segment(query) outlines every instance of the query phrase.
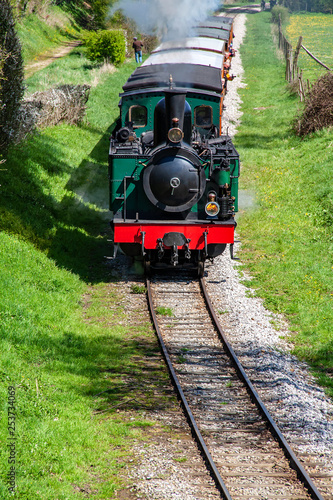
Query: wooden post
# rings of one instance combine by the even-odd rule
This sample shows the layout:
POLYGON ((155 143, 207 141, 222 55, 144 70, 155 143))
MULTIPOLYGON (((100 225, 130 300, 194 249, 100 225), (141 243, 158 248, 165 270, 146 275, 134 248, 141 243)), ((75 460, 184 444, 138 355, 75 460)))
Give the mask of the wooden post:
POLYGON ((292 78, 292 47, 290 43, 285 39, 285 48, 286 68, 286 80, 289 82, 291 82, 292 78))
POLYGON ((289 50, 287 55, 286 62, 286 75, 285 77, 288 82, 290 82, 290 66, 291 62, 289 52, 289 50))
POLYGON ((298 60, 299 54, 302 44, 303 37, 301 36, 300 35, 296 49, 294 54, 293 63, 293 81, 295 78, 295 74, 298 60))
POLYGON ((304 99, 305 95, 304 91, 304 87, 302 75, 302 70, 300 71, 299 80, 299 91, 301 103, 304 99))

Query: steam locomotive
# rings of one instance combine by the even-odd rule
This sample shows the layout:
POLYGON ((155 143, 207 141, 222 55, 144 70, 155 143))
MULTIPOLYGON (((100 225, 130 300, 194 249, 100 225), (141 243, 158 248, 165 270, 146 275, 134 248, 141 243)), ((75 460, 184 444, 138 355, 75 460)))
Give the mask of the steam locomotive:
POLYGON ((123 87, 119 105, 120 117, 110 140, 109 168, 110 206, 114 234, 115 252, 119 246, 125 254, 143 260, 146 272, 163 267, 194 269, 199 275, 203 275, 205 259, 219 256, 229 243, 232 255, 236 223, 234 217, 238 207, 238 179, 240 171, 239 156, 229 136, 222 134, 222 111, 232 52, 233 27, 231 18, 212 16, 195 28, 195 36, 162 43, 130 77, 123 87))

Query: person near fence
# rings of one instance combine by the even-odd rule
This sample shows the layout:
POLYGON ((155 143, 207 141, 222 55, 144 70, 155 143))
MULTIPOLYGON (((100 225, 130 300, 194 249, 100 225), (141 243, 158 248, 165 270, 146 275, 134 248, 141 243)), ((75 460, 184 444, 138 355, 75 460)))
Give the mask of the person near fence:
POLYGON ((133 40, 133 44, 132 46, 134 50, 135 54, 135 59, 137 63, 142 63, 142 52, 143 42, 136 37, 134 37, 133 40))

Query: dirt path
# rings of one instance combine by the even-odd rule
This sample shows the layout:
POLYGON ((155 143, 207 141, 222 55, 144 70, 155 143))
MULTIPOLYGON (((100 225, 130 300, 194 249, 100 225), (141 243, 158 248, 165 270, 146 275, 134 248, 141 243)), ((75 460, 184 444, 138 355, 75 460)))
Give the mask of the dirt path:
POLYGON ((66 55, 74 48, 81 44, 82 41, 76 40, 71 42, 70 42, 65 45, 49 51, 39 56, 37 61, 30 63, 25 66, 25 78, 32 76, 36 72, 46 67, 54 61, 66 55))

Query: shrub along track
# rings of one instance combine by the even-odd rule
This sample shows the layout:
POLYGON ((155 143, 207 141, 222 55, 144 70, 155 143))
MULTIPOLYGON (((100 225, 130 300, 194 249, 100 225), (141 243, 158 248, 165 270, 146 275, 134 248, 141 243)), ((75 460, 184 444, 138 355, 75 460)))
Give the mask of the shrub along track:
MULTIPOLYGON (((169 278, 158 276, 151 282, 147 281, 150 307, 166 359, 170 358, 174 367, 169 368, 171 374, 175 371, 180 382, 176 382, 177 391, 187 397, 183 403, 190 416, 194 414, 195 420, 191 421, 192 428, 220 490, 223 498, 247 499, 252 498, 274 498, 289 499, 323 498, 295 456, 261 402, 256 392, 247 393, 253 390, 240 365, 234 368, 235 360, 230 360, 230 348, 225 338, 227 349, 223 349, 220 340, 223 333, 219 331, 220 339, 214 325, 216 320, 215 313, 205 305, 198 282, 192 280, 189 276, 169 278), (172 316, 154 313, 168 311, 169 307, 173 312, 172 316), (306 488, 298 481, 297 474, 306 488), (289 467, 288 459, 292 464, 293 470, 289 467), (277 442, 284 449, 283 453, 277 442), (277 440, 272 437, 272 431, 277 440), (213 323, 211 317, 215 318, 213 323)), ((314 478, 332 479, 320 473, 321 463, 311 464, 314 478)), ((321 485, 322 492, 327 493, 326 485, 321 485)), ((203 279, 201 285, 207 297, 203 279)))

